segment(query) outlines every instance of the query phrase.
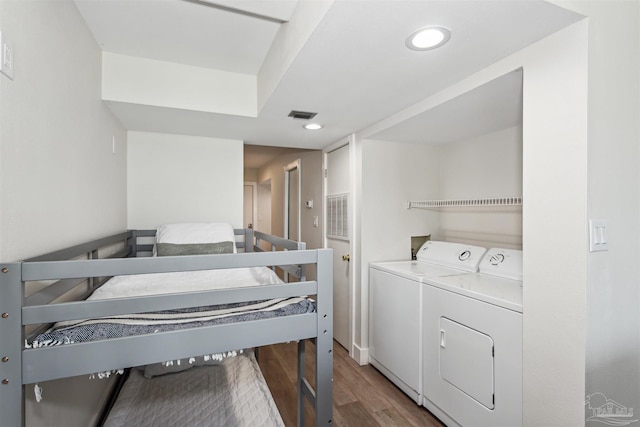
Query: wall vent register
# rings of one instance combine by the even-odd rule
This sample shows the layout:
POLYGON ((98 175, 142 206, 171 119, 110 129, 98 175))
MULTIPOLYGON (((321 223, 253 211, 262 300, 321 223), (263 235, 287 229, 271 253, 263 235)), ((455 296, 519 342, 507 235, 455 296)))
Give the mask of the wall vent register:
POLYGON ((348 216, 348 193, 342 194, 327 195, 327 216, 327 237, 339 239, 349 239, 348 216))

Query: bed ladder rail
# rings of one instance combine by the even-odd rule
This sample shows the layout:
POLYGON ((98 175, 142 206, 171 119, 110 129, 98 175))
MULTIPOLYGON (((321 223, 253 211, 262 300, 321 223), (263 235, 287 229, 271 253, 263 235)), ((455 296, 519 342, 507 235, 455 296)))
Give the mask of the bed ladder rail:
POLYGON ((298 372, 297 390, 298 394, 297 417, 297 427, 304 427, 304 403, 306 398, 314 408, 315 426, 332 426, 333 382, 333 254, 331 249, 318 250, 318 269, 317 274, 318 296, 316 307, 317 311, 317 336, 311 340, 315 342, 315 391, 305 376, 305 349, 306 341, 301 339, 298 343, 298 372))
POLYGON ((1 263, 0 268, 0 391, 0 412, 2 418, 0 425, 24 427, 24 406, 22 378, 22 348, 24 341, 21 310, 23 299, 22 272, 20 263, 1 263))

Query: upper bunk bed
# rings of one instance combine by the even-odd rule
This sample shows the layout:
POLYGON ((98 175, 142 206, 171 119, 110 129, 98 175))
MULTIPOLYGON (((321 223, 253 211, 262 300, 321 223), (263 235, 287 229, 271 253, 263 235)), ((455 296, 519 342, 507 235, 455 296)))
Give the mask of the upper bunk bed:
POLYGON ((199 255, 176 256, 172 247, 165 256, 148 256, 161 248, 156 242, 156 230, 132 230, 20 262, 0 263, 0 395, 0 412, 5 426, 21 426, 25 424, 24 411, 25 385, 66 377, 104 372, 209 354, 214 354, 298 340, 298 426, 304 423, 304 398, 308 399, 315 411, 315 426, 332 424, 332 255, 329 249, 306 250, 303 243, 295 242, 247 229, 234 231, 234 253, 226 253, 199 255), (257 301, 311 296, 315 309, 292 315, 242 318, 222 322, 198 323, 196 327, 156 330, 139 335, 127 333, 113 338, 68 339, 53 343, 42 338, 51 332, 50 326, 101 318, 112 318, 125 315, 193 309, 226 304, 251 304, 257 301), (123 296, 106 292, 104 299, 94 297, 122 278, 164 277, 174 274, 213 274, 267 267, 297 281, 267 280, 265 284, 235 284, 230 288, 225 286, 199 287, 157 292, 134 292, 123 296), (305 378, 305 339, 315 341, 315 390, 305 378), (316 265, 316 280, 306 280, 306 265, 316 265), (43 288, 26 295, 27 284, 43 288))

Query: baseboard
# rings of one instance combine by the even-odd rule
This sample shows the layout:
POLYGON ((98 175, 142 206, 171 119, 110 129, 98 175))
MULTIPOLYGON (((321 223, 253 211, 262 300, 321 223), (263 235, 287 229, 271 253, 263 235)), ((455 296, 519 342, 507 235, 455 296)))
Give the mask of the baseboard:
POLYGON ((367 348, 361 348, 354 344, 353 347, 353 354, 352 358, 357 361, 360 365, 365 365, 369 364, 369 349, 367 348))

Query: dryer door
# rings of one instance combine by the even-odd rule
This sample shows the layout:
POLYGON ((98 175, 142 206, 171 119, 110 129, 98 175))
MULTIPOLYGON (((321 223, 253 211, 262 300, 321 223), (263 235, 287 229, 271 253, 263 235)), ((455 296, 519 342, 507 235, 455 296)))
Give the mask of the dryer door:
POLYGON ((494 408, 494 364, 493 353, 494 343, 491 337, 445 317, 440 317, 440 374, 443 379, 490 410, 494 408))

